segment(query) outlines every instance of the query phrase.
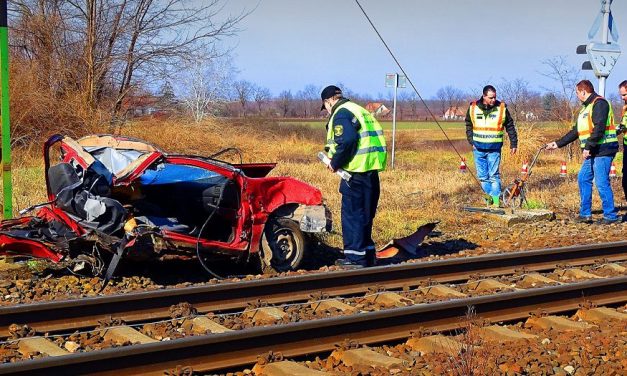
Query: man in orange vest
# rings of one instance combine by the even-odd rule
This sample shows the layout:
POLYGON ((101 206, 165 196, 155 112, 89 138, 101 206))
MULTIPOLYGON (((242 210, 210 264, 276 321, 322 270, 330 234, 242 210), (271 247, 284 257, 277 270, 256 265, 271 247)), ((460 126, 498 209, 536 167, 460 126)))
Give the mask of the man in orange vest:
POLYGON ((496 90, 492 85, 488 85, 483 88, 483 94, 480 99, 470 104, 465 120, 467 141, 473 146, 473 153, 478 179, 480 180, 483 191, 490 196, 492 205, 498 207, 501 190, 501 182, 499 170, 504 131, 507 131, 510 142, 510 151, 513 156, 517 150, 517 134, 514 122, 505 104, 496 99, 496 90))
POLYGON ((576 117, 575 124, 569 132, 559 139, 546 145, 548 150, 560 148, 578 139, 582 150, 583 162, 578 177, 578 183, 580 194, 580 209, 579 216, 576 221, 591 224, 592 190, 594 180, 601 199, 603 212, 602 224, 612 224, 620 220, 617 216, 614 204, 614 198, 609 178, 611 164, 618 149, 618 144, 612 108, 609 102, 595 92, 592 83, 588 80, 583 80, 576 84, 576 92, 578 99, 582 102, 582 106, 576 117))

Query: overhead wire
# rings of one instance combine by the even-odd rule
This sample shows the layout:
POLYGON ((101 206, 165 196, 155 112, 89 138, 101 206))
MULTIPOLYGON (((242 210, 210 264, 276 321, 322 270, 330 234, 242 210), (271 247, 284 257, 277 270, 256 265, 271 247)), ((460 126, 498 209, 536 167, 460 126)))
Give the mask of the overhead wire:
MULTIPOLYGON (((446 139, 460 159, 461 160, 465 160, 439 122, 436 117, 430 109, 425 101, 400 63, 370 18, 367 13, 358 0, 354 0, 367 20, 385 47, 401 71, 424 106, 429 114, 446 138, 446 139)), ((469 170, 470 174, 479 186, 481 187, 481 183, 473 172, 469 170)))

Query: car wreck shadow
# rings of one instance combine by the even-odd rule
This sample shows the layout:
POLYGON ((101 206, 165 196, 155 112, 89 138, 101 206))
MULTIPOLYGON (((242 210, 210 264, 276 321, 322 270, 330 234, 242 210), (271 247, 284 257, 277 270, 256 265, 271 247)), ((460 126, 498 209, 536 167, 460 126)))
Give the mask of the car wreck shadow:
POLYGON ((430 241, 425 243, 421 245, 419 250, 423 253, 425 257, 430 256, 439 256, 452 254, 467 250, 473 250, 479 247, 477 244, 466 240, 466 239, 461 238, 459 239, 452 239, 441 242, 434 242, 430 241))
MULTIPOLYGON (((393 264, 409 260, 432 256, 440 256, 454 254, 463 251, 477 249, 479 245, 462 238, 458 239, 451 239, 443 241, 439 241, 427 240, 418 247, 415 254, 405 252, 389 259, 377 259, 377 265, 386 265, 393 264)), ((344 257, 341 248, 330 246, 323 243, 319 243, 312 247, 312 255, 302 267, 306 270, 316 270, 322 267, 333 265, 336 260, 344 257)), ((432 231, 428 236, 432 238, 440 236, 442 232, 436 231, 432 231)))
POLYGON ((326 266, 334 265, 335 261, 344 257, 341 248, 331 246, 321 241, 317 241, 316 244, 310 244, 311 255, 303 262, 302 269, 307 270, 316 270, 326 266))

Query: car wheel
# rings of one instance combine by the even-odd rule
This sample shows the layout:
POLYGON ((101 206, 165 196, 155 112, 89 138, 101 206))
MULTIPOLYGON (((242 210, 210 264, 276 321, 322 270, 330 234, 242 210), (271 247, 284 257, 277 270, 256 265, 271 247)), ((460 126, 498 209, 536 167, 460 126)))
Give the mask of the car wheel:
POLYGON ((305 255, 306 239, 297 222, 286 218, 273 218, 268 220, 265 226, 261 241, 261 252, 260 256, 263 271, 273 271, 280 272, 297 270, 301 265, 305 255))

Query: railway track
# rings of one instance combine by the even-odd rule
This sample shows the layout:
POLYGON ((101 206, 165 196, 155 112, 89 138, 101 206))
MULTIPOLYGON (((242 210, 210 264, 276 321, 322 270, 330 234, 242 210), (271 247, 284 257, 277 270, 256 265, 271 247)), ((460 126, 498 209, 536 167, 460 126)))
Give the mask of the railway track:
POLYGON ((523 268, 528 271, 547 271, 565 263, 574 266, 590 264, 597 260, 603 259, 609 262, 627 260, 627 241, 619 242, 499 254, 377 267, 358 270, 315 273, 296 276, 264 279, 178 289, 164 290, 70 300, 28 304, 0 308, 0 338, 9 335, 8 326, 14 323, 27 323, 41 332, 53 332, 90 328, 111 316, 132 323, 170 318, 170 306, 184 302, 190 303, 200 312, 221 311, 243 309, 252 301, 259 300, 272 304, 307 300, 314 292, 334 296, 364 293, 369 287, 380 286, 388 290, 410 286, 416 286, 429 280, 442 283, 465 281, 473 275, 493 276, 511 274, 523 268))
MULTIPOLYGON (((526 318, 530 311, 541 309, 551 314, 577 309, 583 299, 601 305, 627 302, 627 276, 621 275, 553 286, 467 297, 447 301, 401 307, 329 318, 183 338, 24 361, 0 366, 0 374, 41 374, 64 373, 116 374, 121 371, 136 374, 159 374, 180 365, 189 366, 195 370, 216 370, 253 363, 258 355, 270 351, 279 351, 288 357, 333 350, 335 344, 347 338, 366 344, 400 340, 419 327, 428 327, 434 330, 449 330, 457 327, 468 306, 474 306, 480 318, 493 322, 514 320, 526 318)), ((0 309, 1 328, 8 333, 9 323, 27 323, 40 332, 59 331, 93 326, 96 320, 111 316, 130 322, 142 322, 169 317, 169 306, 183 302, 191 303, 200 312, 231 310, 244 307, 250 300, 259 299, 275 303, 306 301, 314 291, 334 296, 362 293, 375 284, 391 289, 407 286, 419 286, 428 279, 439 282, 465 281, 477 273, 488 276, 512 274, 523 267, 527 272, 552 270, 566 263, 572 266, 591 264, 602 258, 606 263, 627 260, 627 241, 590 246, 582 246, 408 264, 351 271, 330 272, 217 285, 70 301, 32 304, 0 309)))

